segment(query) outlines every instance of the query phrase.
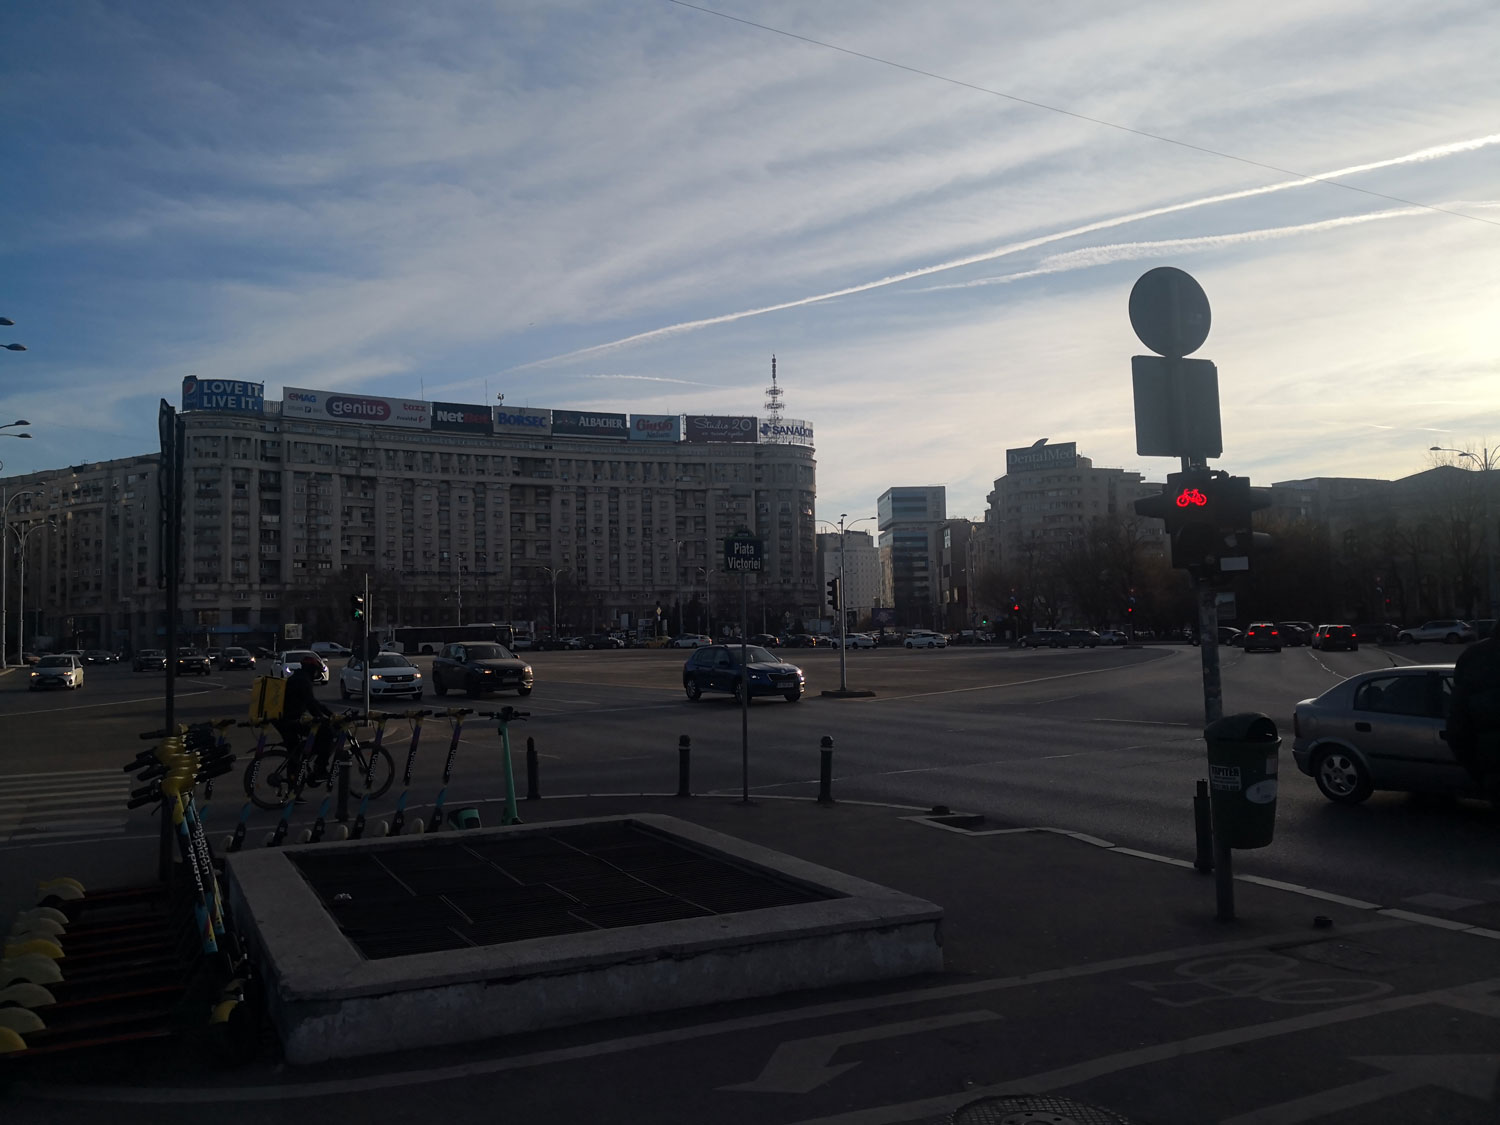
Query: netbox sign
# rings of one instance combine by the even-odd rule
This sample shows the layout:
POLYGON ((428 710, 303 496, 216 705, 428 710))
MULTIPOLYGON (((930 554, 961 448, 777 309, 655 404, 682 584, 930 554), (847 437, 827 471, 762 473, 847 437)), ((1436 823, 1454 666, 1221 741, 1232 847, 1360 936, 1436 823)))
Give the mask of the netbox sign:
POLYGON ((432 402, 432 426, 433 430, 484 435, 490 435, 493 431, 491 410, 488 406, 442 402, 432 402))
POLYGON ((431 429, 430 403, 418 400, 311 390, 285 387, 282 411, 284 416, 336 421, 386 425, 417 429, 431 429))

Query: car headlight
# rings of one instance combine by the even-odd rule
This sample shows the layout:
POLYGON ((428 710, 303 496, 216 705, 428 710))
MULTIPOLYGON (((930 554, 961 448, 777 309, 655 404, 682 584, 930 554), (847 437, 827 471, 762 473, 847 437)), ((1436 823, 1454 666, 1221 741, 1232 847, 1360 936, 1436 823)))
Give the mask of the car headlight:
POLYGON ((420 672, 413 673, 413 678, 419 681, 422 677, 420 672))
POLYGON ((32 678, 39 678, 40 673, 36 671, 32 671, 30 674, 32 678))
POLYGON ((379 674, 371 674, 371 679, 376 681, 383 680, 383 676, 379 674))

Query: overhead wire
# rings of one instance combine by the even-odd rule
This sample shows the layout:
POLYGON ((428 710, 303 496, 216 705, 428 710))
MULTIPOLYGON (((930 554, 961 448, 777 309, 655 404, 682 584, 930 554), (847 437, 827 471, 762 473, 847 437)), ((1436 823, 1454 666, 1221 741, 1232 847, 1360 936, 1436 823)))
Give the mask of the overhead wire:
POLYGON ((1316 183, 1320 183, 1380 199, 1493 226, 1500 226, 1498 221, 1369 189, 1345 182, 1307 174, 1277 165, 1112 121, 1018 95, 984 86, 832 43, 683 0, 665 0, 671 4, 828 50, 962 88, 1177 147, 1316 183))

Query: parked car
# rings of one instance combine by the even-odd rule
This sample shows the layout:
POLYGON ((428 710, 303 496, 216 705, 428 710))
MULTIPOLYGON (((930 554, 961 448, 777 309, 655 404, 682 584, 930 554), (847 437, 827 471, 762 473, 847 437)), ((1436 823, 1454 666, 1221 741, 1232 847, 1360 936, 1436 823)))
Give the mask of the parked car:
POLYGON ((463 642, 445 645, 433 659, 431 681, 434 694, 441 696, 452 690, 463 690, 472 696, 499 690, 516 690, 520 696, 530 695, 534 687, 534 675, 532 666, 503 645, 493 642, 463 642))
POLYGON ((1354 805, 1367 799, 1376 789, 1479 796, 1471 776, 1455 759, 1444 737, 1453 681, 1453 665, 1407 665, 1353 675, 1317 697, 1300 701, 1293 712, 1293 756, 1299 771, 1312 777, 1327 800, 1354 805))
POLYGON ((166 654, 164 650, 152 649, 144 649, 137 652, 132 661, 133 670, 137 672, 146 671, 164 671, 166 666, 166 654))
POLYGON ((114 662, 114 655, 108 651, 102 650, 88 650, 83 653, 82 663, 87 665, 98 664, 107 664, 114 662))
POLYGON ((585 648, 591 650, 625 648, 625 642, 621 638, 608 634, 594 634, 583 638, 585 648))
MULTIPOLYGON (((371 699, 401 696, 421 700, 423 695, 423 678, 421 672, 406 656, 397 653, 381 652, 372 657, 369 664, 369 683, 371 699)), ((365 689, 365 666, 361 656, 352 656, 341 670, 339 678, 340 697, 345 700, 362 697, 365 689)))
POLYGON ((194 648, 183 648, 178 651, 176 662, 176 675, 210 675, 212 671, 212 664, 206 653, 201 652, 194 648))
POLYGON ((1100 634, 1090 629, 1071 629, 1066 631, 1068 640, 1067 645, 1071 646, 1092 648, 1097 647, 1101 640, 1100 634))
POLYGON ((712 638, 706 635, 694 633, 685 633, 672 637, 669 647, 676 648, 695 648, 712 645, 714 643, 712 638))
POLYGON ((914 630, 905 637, 904 647, 908 649, 927 648, 947 648, 947 639, 945 635, 927 630, 914 630))
POLYGON ((218 660, 218 665, 221 670, 226 670, 238 668, 252 670, 256 667, 256 660, 249 650, 242 647, 230 647, 224 649, 218 660))
POLYGON ((222 649, 217 647, 206 648, 205 654, 212 663, 218 663, 222 655, 222 649))
POLYGON ((20 660, 21 664, 25 666, 34 666, 39 663, 40 658, 37 654, 30 652, 22 652, 20 660))
POLYGON ((1350 651, 1357 651, 1359 647, 1358 634, 1354 626, 1338 624, 1324 624, 1316 628, 1310 647, 1324 651, 1332 651, 1338 649, 1350 651))
POLYGON ((1037 648, 1044 647, 1057 648, 1064 647, 1067 641, 1067 635, 1063 630, 1049 629, 1034 630, 1021 637, 1018 643, 1022 648, 1037 648))
POLYGON ((1454 619, 1431 620, 1420 626, 1401 629, 1398 633, 1398 643, 1418 644, 1427 641, 1439 641, 1450 644, 1471 642, 1477 639, 1476 629, 1465 621, 1454 619))
POLYGON ((30 690, 37 690, 53 687, 66 687, 75 691, 84 685, 84 668, 78 657, 70 654, 58 654, 41 657, 38 663, 30 672, 30 690))
POLYGON ((352 650, 335 642, 319 641, 313 643, 309 646, 311 650, 325 660, 332 658, 349 658, 352 654, 352 650))
POLYGON ((278 674, 284 678, 292 675, 306 656, 317 657, 321 671, 313 673, 314 684, 330 682, 330 674, 327 662, 309 649, 304 650, 287 650, 273 655, 272 659, 276 669, 272 674, 278 674))
POLYGON ((512 651, 527 651, 535 649, 536 645, 535 639, 530 634, 517 634, 513 637, 511 647, 512 651))
POLYGON ((792 648, 811 648, 828 643, 813 634, 792 634, 787 638, 785 647, 792 648))
POLYGON ((749 638, 749 643, 753 645, 758 645, 765 648, 772 648, 781 647, 782 643, 780 638, 774 635, 761 633, 754 635, 749 638))
MULTIPOLYGON (((845 634, 844 642, 846 649, 873 649, 877 647, 875 638, 866 633, 859 632, 845 634)), ((833 641, 834 648, 838 646, 839 642, 836 636, 833 641)))
POLYGON ((1276 625, 1268 622, 1251 623, 1240 642, 1245 652, 1258 651, 1280 652, 1282 648, 1282 641, 1279 630, 1276 625))
POLYGON ((684 692, 690 701, 698 701, 704 692, 713 691, 727 692, 740 699, 743 686, 741 651, 745 657, 744 671, 748 673, 750 698, 765 695, 780 695, 789 702, 799 702, 805 689, 805 677, 801 668, 781 660, 764 647, 723 644, 700 647, 686 661, 683 671, 684 692))
POLYGON ((1476 638, 1481 640, 1485 639, 1493 634, 1496 621, 1495 619, 1476 619, 1470 623, 1474 629, 1476 634, 1476 638))
POLYGON ((1122 631, 1113 629, 1106 629, 1099 632, 1098 644, 1109 646, 1122 646, 1128 643, 1127 634, 1122 631))

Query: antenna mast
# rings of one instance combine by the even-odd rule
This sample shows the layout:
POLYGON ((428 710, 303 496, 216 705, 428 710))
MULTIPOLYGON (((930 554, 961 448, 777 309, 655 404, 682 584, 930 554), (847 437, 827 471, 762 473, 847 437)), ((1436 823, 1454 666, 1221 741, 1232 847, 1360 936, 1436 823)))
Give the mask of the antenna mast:
POLYGON ((765 390, 766 398, 764 405, 767 415, 766 421, 771 425, 773 435, 782 422, 783 403, 781 399, 784 392, 777 384, 777 357, 773 354, 771 358, 771 385, 765 390))

